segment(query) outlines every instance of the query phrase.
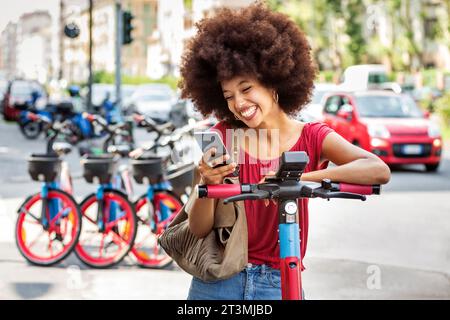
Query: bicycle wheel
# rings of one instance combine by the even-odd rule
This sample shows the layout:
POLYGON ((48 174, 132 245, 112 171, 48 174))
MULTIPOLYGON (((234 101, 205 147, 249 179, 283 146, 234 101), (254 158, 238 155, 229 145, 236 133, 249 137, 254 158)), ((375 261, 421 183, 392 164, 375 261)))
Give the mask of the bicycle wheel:
POLYGON ((20 129, 22 133, 27 139, 31 139, 33 140, 38 138, 42 131, 42 124, 37 122, 31 121, 27 121, 27 122, 20 124, 19 125, 20 129))
POLYGON ((48 204, 46 210, 48 224, 44 226, 41 221, 42 208, 43 204, 41 193, 38 193, 26 199, 19 209, 15 232, 16 244, 22 256, 28 261, 33 264, 41 266, 51 266, 61 261, 70 254, 77 242, 81 229, 82 220, 80 210, 76 202, 70 195, 63 191, 49 188, 47 204, 53 201, 57 203, 58 212, 51 219, 48 204))
POLYGON ((173 193, 169 191, 155 191, 153 202, 149 202, 146 195, 141 196, 135 203, 136 212, 138 217, 138 232, 135 243, 131 251, 137 260, 137 264, 143 267, 160 269, 169 266, 173 261, 160 246, 157 241, 158 238, 167 227, 167 226, 175 217, 183 205, 179 198, 173 193))
POLYGON ((118 191, 110 189, 105 189, 103 196, 103 219, 98 222, 98 209, 99 201, 95 194, 91 194, 82 201, 80 205, 80 209, 82 214, 83 226, 78 242, 75 248, 75 252, 77 256, 82 262, 91 267, 98 268, 104 268, 113 266, 120 262, 129 252, 133 245, 136 236, 137 224, 137 218, 133 206, 127 199, 125 195, 118 191))

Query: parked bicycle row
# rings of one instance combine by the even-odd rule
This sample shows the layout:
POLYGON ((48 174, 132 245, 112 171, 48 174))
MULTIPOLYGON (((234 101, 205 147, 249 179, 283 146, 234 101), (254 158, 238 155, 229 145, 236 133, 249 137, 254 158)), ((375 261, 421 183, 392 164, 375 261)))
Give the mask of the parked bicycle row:
POLYGON ((156 134, 156 138, 150 146, 133 149, 132 127, 129 122, 110 124, 102 116, 84 113, 82 119, 97 129, 105 139, 101 150, 82 149, 81 164, 85 181, 96 186, 97 191, 76 202, 69 168, 63 157, 71 152, 74 140, 71 120, 55 121, 42 114, 24 112, 21 116, 43 128, 47 137, 46 153, 29 155, 28 170, 32 180, 42 182, 41 190, 27 198, 18 210, 18 216, 15 233, 16 241, 20 253, 32 264, 43 266, 53 265, 63 260, 73 251, 82 262, 91 267, 102 268, 114 266, 130 254, 140 266, 152 268, 163 268, 173 261, 158 245, 157 238, 176 215, 189 195, 195 164, 187 154, 192 151, 190 145, 182 142, 192 140, 193 131, 198 128, 207 128, 212 124, 208 121, 191 121, 178 128, 171 123, 157 124, 151 118, 135 113, 131 119, 136 125, 156 134), (146 192, 136 197, 133 192, 133 181, 145 186, 146 192), (163 154, 160 150, 169 148, 170 152, 163 154))

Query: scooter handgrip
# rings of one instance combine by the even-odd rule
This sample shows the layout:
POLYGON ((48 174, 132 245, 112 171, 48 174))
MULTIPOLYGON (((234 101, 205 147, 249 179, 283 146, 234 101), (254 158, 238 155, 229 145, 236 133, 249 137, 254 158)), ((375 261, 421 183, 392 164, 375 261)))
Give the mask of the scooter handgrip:
POLYGON ((211 198, 225 198, 241 194, 241 185, 235 184, 219 184, 217 185, 199 185, 198 188, 198 194, 200 198, 204 197, 211 198))
POLYGON ((346 192, 364 195, 380 194, 380 186, 378 185, 365 185, 351 184, 341 183, 339 184, 340 188, 339 188, 341 192, 346 192))

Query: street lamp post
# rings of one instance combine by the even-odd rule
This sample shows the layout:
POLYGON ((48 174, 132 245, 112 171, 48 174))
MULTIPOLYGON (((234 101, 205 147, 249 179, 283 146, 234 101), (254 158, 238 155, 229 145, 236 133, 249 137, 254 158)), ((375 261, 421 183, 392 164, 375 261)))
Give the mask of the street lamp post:
POLYGON ((92 71, 92 46, 93 48, 92 39, 93 15, 93 0, 89 0, 89 55, 88 68, 89 72, 88 85, 87 106, 88 110, 92 113, 92 84, 93 80, 92 71))
POLYGON ((120 113, 121 111, 122 104, 121 95, 121 53, 122 39, 123 33, 122 35, 123 24, 122 15, 121 2, 120 0, 116 0, 115 4, 116 10, 116 31, 115 54, 115 66, 116 64, 115 73, 115 80, 116 102, 116 107, 120 113))

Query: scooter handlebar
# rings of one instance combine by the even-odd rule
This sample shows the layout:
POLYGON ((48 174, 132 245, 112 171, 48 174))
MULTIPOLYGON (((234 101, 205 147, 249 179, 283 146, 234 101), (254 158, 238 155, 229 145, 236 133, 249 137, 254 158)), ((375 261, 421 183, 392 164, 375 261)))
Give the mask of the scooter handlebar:
POLYGON ((373 195, 371 194, 379 195, 381 191, 381 186, 379 185, 361 185, 355 184, 339 183, 339 189, 341 192, 345 192, 358 194, 365 195, 373 195))
POLYGON ((198 198, 225 198, 241 194, 242 192, 241 185, 237 184, 219 184, 215 185, 198 185, 198 198))
MULTIPOLYGON (((266 183, 258 184, 228 184, 206 185, 198 185, 198 198, 232 198, 227 200, 227 202, 232 201, 244 200, 267 199, 271 198, 274 199, 283 197, 283 193, 287 192, 288 196, 292 198, 293 192, 291 185, 284 192, 282 186, 272 182, 270 184, 266 183)), ((381 185, 364 185, 341 183, 330 183, 329 180, 324 180, 322 184, 314 182, 299 181, 298 192, 294 192, 294 197, 301 198, 312 198, 319 197, 329 199, 334 198, 366 200, 365 196, 374 194, 379 195, 381 191, 381 185)))

